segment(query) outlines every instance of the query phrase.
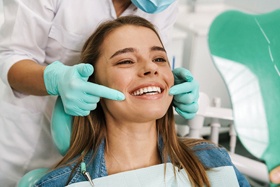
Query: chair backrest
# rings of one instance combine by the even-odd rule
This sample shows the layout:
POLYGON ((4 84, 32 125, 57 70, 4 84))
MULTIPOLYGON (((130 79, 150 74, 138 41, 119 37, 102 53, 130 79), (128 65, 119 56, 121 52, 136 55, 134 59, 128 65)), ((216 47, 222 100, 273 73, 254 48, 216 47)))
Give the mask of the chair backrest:
POLYGON ((51 125, 51 132, 53 140, 61 155, 65 155, 68 150, 70 146, 70 142, 72 130, 72 119, 73 117, 65 113, 62 101, 60 97, 58 97, 56 101, 54 109, 52 114, 51 125))
POLYGON ((208 40, 210 52, 213 58, 213 62, 223 78, 227 86, 230 96, 232 104, 234 118, 234 122, 237 134, 245 148, 255 156, 265 162, 269 170, 280 164, 280 90, 280 9, 269 13, 256 15, 252 14, 248 14, 238 11, 227 11, 217 16, 211 25, 208 35, 208 40))

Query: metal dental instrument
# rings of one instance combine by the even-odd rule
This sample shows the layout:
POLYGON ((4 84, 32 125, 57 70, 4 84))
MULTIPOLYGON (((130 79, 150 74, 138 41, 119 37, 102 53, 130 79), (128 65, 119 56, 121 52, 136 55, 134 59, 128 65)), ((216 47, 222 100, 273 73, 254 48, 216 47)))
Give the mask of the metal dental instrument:
POLYGON ((88 180, 92 187, 94 187, 94 183, 93 183, 91 178, 89 172, 86 171, 86 165, 84 161, 82 161, 81 164, 81 171, 85 178, 88 180))

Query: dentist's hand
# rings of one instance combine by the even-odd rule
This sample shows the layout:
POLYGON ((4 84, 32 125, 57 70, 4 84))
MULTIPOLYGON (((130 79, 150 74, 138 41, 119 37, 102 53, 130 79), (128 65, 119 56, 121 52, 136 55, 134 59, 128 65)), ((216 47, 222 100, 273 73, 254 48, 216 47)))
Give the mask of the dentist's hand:
POLYGON ((92 65, 88 64, 79 64, 72 66, 67 66, 58 61, 56 61, 46 67, 44 71, 44 81, 46 88, 47 92, 51 95, 60 95, 63 103, 65 112, 70 115, 75 116, 85 116, 89 114, 91 110, 95 109, 101 97, 113 100, 124 100, 125 98, 124 94, 116 90, 107 87, 92 83, 87 81, 89 77, 94 72, 92 65))
POLYGON ((194 80, 192 75, 187 69, 181 68, 177 68, 173 70, 173 73, 175 81, 175 85, 169 90, 169 94, 174 96, 173 104, 177 113, 186 119, 191 119, 194 117, 198 110, 198 103, 197 103, 199 95, 199 87, 198 83, 194 80))

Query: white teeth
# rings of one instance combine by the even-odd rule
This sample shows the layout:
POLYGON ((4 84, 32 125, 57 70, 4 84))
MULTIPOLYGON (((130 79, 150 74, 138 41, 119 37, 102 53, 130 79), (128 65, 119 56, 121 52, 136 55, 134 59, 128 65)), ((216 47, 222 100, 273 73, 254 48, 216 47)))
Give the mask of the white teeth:
POLYGON ((146 94, 154 95, 155 94, 161 93, 161 91, 160 87, 152 86, 148 86, 150 87, 140 88, 140 89, 133 92, 132 95, 136 96, 146 94))

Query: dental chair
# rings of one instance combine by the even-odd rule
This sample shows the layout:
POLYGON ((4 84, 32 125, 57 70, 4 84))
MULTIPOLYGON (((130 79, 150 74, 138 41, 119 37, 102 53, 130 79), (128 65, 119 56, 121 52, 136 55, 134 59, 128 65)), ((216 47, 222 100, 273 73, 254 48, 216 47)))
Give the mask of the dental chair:
MULTIPOLYGON (((65 155, 68 150, 70 146, 70 142, 72 129, 72 116, 66 114, 64 111, 63 105, 60 97, 58 97, 56 101, 54 109, 52 114, 51 127, 51 132, 54 143, 58 149, 61 155, 65 155)), ((42 177, 48 172, 49 168, 39 168, 30 171, 24 175, 18 183, 17 187, 31 187, 42 177)))
MULTIPOLYGON (((215 18, 210 27, 208 35, 208 42, 211 55, 214 64, 226 84, 232 104, 233 120, 235 131, 243 146, 254 156, 259 160, 260 164, 265 164, 267 176, 272 169, 280 165, 280 67, 280 9, 275 11, 263 14, 254 15, 236 11, 228 11, 224 12, 215 18)), ((233 155, 232 159, 234 164, 238 167, 247 164, 233 155)), ((251 176, 260 172, 255 168, 250 171, 251 168, 245 168, 250 172, 251 176)), ((267 185, 274 186, 280 185, 269 183, 267 178, 267 185)), ((257 176, 255 180, 259 180, 257 176)))

